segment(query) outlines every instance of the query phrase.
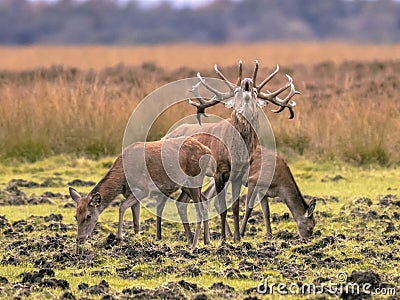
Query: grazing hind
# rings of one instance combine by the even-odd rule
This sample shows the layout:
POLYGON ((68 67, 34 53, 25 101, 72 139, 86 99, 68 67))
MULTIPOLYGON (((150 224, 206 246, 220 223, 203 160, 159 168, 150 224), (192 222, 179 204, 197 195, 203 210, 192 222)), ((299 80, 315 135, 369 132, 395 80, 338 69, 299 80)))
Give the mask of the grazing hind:
POLYGON ((91 235, 99 217, 103 210, 108 207, 115 197, 121 194, 126 198, 119 207, 119 221, 117 239, 122 239, 122 231, 124 214, 127 208, 131 207, 133 215, 135 234, 139 231, 140 200, 148 196, 157 198, 157 238, 161 239, 161 215, 168 197, 179 189, 186 193, 193 199, 196 208, 197 224, 192 246, 196 247, 201 228, 201 222, 204 218, 204 243, 210 243, 208 223, 208 219, 201 203, 201 188, 205 174, 212 177, 215 167, 211 158, 211 150, 193 138, 178 138, 166 141, 148 142, 140 142, 132 144, 124 149, 123 154, 119 155, 107 173, 93 189, 89 194, 83 197, 73 188, 69 188, 71 197, 77 204, 75 217, 78 223, 77 242, 82 243, 91 235), (180 178, 170 178, 170 173, 179 174, 180 178), (163 165, 168 164, 168 171, 163 165), (177 162, 179 166, 169 162, 177 162), (175 161, 178 156, 179 162, 175 161), (188 181, 189 185, 183 184, 188 181))
POLYGON ((268 197, 278 197, 284 201, 290 210, 297 224, 298 231, 300 238, 306 240, 312 235, 315 224, 313 213, 317 202, 313 200, 307 205, 300 191, 286 162, 274 151, 259 146, 253 154, 250 161, 250 168, 248 182, 248 191, 246 197, 246 209, 240 231, 241 236, 244 236, 246 225, 253 209, 256 198, 260 195, 264 195, 260 202, 264 217, 266 229, 266 237, 272 238, 270 219, 270 211, 268 201, 268 197))

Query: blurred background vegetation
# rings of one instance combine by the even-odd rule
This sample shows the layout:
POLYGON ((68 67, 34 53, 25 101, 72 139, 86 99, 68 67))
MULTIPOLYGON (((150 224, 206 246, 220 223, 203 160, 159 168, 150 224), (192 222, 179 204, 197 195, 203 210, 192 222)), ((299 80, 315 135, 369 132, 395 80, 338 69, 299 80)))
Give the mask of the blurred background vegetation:
POLYGON ((243 0, 239 1, 223 0, 208 1, 203 5, 176 7, 171 2, 163 1, 150 7, 143 7, 143 1, 91 0, 86 1, 66 0, 52 1, 0 0, 0 44, 154 44, 178 42, 210 42, 214 43, 274 41, 291 40, 306 41, 334 39, 361 42, 374 42, 383 43, 400 41, 400 2, 392 0, 376 0, 372 1, 360 0, 243 0))

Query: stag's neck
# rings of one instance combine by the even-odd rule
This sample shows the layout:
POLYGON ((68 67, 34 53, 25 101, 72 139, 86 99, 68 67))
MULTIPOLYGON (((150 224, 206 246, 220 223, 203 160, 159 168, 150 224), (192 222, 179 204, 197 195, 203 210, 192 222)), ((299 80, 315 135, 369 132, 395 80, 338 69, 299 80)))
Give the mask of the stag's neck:
POLYGON ((258 113, 254 114, 252 119, 247 119, 240 113, 234 110, 231 115, 231 120, 232 124, 235 128, 240 133, 241 137, 246 145, 247 146, 247 150, 250 155, 255 151, 259 143, 258 139, 259 123, 258 117, 258 113))
POLYGON ((127 186, 124 172, 123 167, 122 156, 120 155, 106 174, 93 189, 90 194, 100 193, 102 199, 100 207, 100 211, 102 211, 109 206, 116 197, 121 194, 125 194, 127 190, 127 186))

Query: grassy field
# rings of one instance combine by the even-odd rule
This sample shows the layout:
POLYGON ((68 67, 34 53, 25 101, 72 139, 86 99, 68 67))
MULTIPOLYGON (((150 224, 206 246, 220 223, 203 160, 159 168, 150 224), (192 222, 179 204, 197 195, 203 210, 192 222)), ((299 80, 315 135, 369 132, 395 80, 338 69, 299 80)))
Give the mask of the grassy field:
MULTIPOLYGON (((202 299, 229 298, 254 299, 263 297, 255 289, 266 278, 268 283, 293 285, 314 284, 319 290, 325 285, 323 297, 352 299, 356 296, 337 291, 331 295, 326 289, 326 284, 371 283, 372 298, 400 292, 400 254, 399 249, 400 209, 399 185, 400 111, 399 93, 400 45, 354 45, 335 43, 308 44, 288 43, 284 44, 228 45, 173 45, 153 47, 0 47, 0 239, 0 298, 122 299, 139 298, 202 299), (204 247, 202 240, 195 252, 186 246, 182 225, 166 221, 163 225, 163 241, 155 242, 155 217, 148 210, 142 209, 142 232, 134 237, 130 213, 126 214, 125 239, 120 245, 115 242, 119 198, 101 216, 93 237, 78 256, 75 247, 76 225, 72 200, 67 196, 69 184, 86 194, 104 174, 120 151, 126 123, 137 104, 152 91, 171 81, 194 76, 199 71, 206 76, 216 77, 211 67, 217 62, 230 79, 236 79, 238 59, 244 60, 244 72, 250 77, 255 57, 260 60, 259 80, 265 79, 278 62, 282 70, 268 88, 273 89, 285 84, 285 72, 293 77, 296 87, 303 94, 296 98, 295 120, 287 120, 287 113, 273 114, 266 110, 276 138, 278 150, 289 163, 297 182, 307 201, 317 198, 315 235, 311 241, 302 244, 298 239, 296 225, 281 199, 271 199, 273 240, 266 240, 261 211, 256 208, 244 240, 236 244, 229 240, 223 245, 218 238, 219 226, 217 218, 212 220, 211 227, 213 238, 210 246, 204 247), (346 282, 337 279, 339 272, 347 274, 346 282), (75 179, 83 180, 83 187, 75 179)), ((176 120, 196 111, 183 102, 169 109, 152 128, 149 140, 159 139, 176 120)), ((223 117, 230 113, 222 106, 209 110, 223 117)), ((275 290, 270 299, 283 298, 275 290)), ((231 212, 227 213, 232 224, 231 212)))
MULTIPOLYGON (((118 245, 114 243, 119 208, 114 205, 104 211, 99 220, 94 236, 86 245, 80 255, 75 254, 75 241, 76 227, 72 200, 65 197, 68 183, 76 179, 98 181, 112 162, 112 158, 105 158, 97 161, 59 156, 35 163, 25 163, 1 167, 0 219, 2 247, 1 253, 0 280, 6 282, 0 290, 0 297, 27 296, 35 299, 73 296, 98 299, 108 296, 116 298, 163 296, 173 298, 193 297, 205 295, 211 298, 237 297, 242 298, 257 296, 256 288, 266 277, 270 283, 296 284, 301 283, 315 284, 319 290, 324 282, 341 283, 336 277, 339 272, 346 273, 350 282, 373 282, 372 292, 376 295, 376 288, 395 288, 399 286, 400 256, 398 247, 400 219, 400 199, 395 195, 400 188, 398 180, 400 173, 397 169, 366 169, 339 163, 314 164, 308 161, 298 161, 292 164, 292 170, 299 186, 308 199, 316 196, 317 200, 315 235, 309 243, 303 244, 297 240, 296 226, 285 204, 276 199, 271 201, 273 240, 266 240, 260 208, 256 208, 244 240, 237 244, 229 240, 224 246, 217 238, 206 248, 201 241, 197 250, 193 251, 184 242, 183 228, 180 224, 163 221, 163 241, 155 242, 155 217, 144 208, 142 214, 142 231, 138 237, 133 235, 130 213, 126 214, 124 243, 118 245), (27 182, 10 180, 24 178, 27 182), (27 195, 21 197, 21 191, 27 195)), ((213 235, 220 230, 217 220, 213 219, 211 225, 213 235)), ((83 192, 88 192, 91 187, 76 187, 83 192)), ((275 299, 278 295, 276 291, 270 298, 275 299)))

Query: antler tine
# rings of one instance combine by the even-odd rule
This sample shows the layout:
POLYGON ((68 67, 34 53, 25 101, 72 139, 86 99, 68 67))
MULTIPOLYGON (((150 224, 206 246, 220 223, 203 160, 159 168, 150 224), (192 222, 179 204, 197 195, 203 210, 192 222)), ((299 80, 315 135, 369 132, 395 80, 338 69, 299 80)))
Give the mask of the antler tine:
POLYGON ((292 100, 291 104, 290 102, 289 102, 293 96, 297 94, 301 94, 300 92, 295 90, 295 88, 293 84, 291 84, 290 87, 290 91, 288 95, 283 99, 278 99, 280 98, 276 97, 276 102, 272 102, 275 104, 280 106, 281 107, 276 110, 272 110, 272 112, 276 113, 280 113, 281 112, 286 108, 288 108, 290 112, 289 120, 290 118, 291 120, 294 116, 293 107, 296 106, 296 102, 292 100))
POLYGON ((201 83, 202 82, 198 82, 196 85, 192 86, 192 88, 190 91, 194 94, 195 98, 199 101, 199 103, 195 102, 190 99, 189 98, 189 103, 197 108, 197 119, 200 125, 201 125, 201 115, 207 117, 209 116, 205 114, 205 109, 208 107, 218 104, 219 102, 216 98, 216 96, 207 101, 200 95, 199 91, 199 87, 201 83))
POLYGON ((219 70, 217 66, 217 64, 215 64, 214 67, 214 69, 217 74, 225 83, 232 92, 234 90, 236 86, 225 77, 219 70))
POLYGON ((242 62, 243 61, 239 60, 239 66, 238 77, 237 81, 236 86, 239 86, 241 84, 242 76, 242 62))
POLYGON ((273 92, 268 95, 269 96, 273 98, 274 98, 290 87, 292 85, 293 81, 292 77, 286 74, 286 75, 288 79, 288 83, 284 86, 273 92))
POLYGON ((298 91, 296 91, 293 82, 292 78, 288 75, 286 75, 289 81, 285 86, 272 93, 267 94, 260 92, 258 96, 259 98, 267 100, 274 104, 278 106, 280 106, 277 110, 273 110, 271 111, 275 113, 279 113, 281 112, 286 108, 288 108, 290 113, 289 118, 291 120, 294 116, 293 108, 296 104, 297 103, 294 101, 290 102, 293 96, 297 94, 302 94, 298 91), (290 91, 288 95, 283 99, 280 99, 280 98, 276 96, 278 95, 282 92, 288 88, 289 87, 290 87, 290 91))
POLYGON ((202 77, 198 71, 197 76, 200 81, 204 86, 206 88, 213 93, 219 98, 222 97, 222 93, 212 87, 206 83, 206 82, 202 77))
POLYGON ((199 78, 200 82, 193 86, 191 91, 199 102, 198 103, 191 100, 189 100, 189 103, 197 107, 197 118, 200 125, 201 125, 201 115, 207 116, 205 113, 205 109, 209 107, 213 106, 233 96, 235 91, 231 88, 230 92, 224 93, 220 92, 208 84, 200 74, 201 73, 197 73, 197 77, 199 78), (199 89, 200 83, 207 89, 215 95, 209 100, 205 100, 200 94, 199 89))
MULTIPOLYGON (((257 91, 260 92, 263 87, 279 72, 279 65, 277 65, 275 71, 268 76, 260 85, 256 87, 257 91)), ((253 83, 255 83, 254 80, 253 83)))
POLYGON ((255 66, 252 79, 253 81, 254 86, 255 84, 257 75, 259 67, 259 63, 258 60, 255 60, 255 66))
POLYGON ((229 92, 225 93, 220 92, 211 86, 204 80, 200 74, 201 73, 197 73, 197 76, 204 87, 214 94, 216 96, 216 100, 218 101, 222 101, 231 97, 234 95, 234 90, 230 90, 229 92))
POLYGON ((296 103, 295 101, 292 101, 292 103, 289 103, 289 102, 293 96, 297 94, 302 94, 298 91, 296 91, 293 84, 291 84, 291 88, 289 94, 283 99, 279 99, 277 96, 276 98, 279 102, 280 103, 285 107, 288 105, 293 107, 294 105, 295 107, 296 103))

